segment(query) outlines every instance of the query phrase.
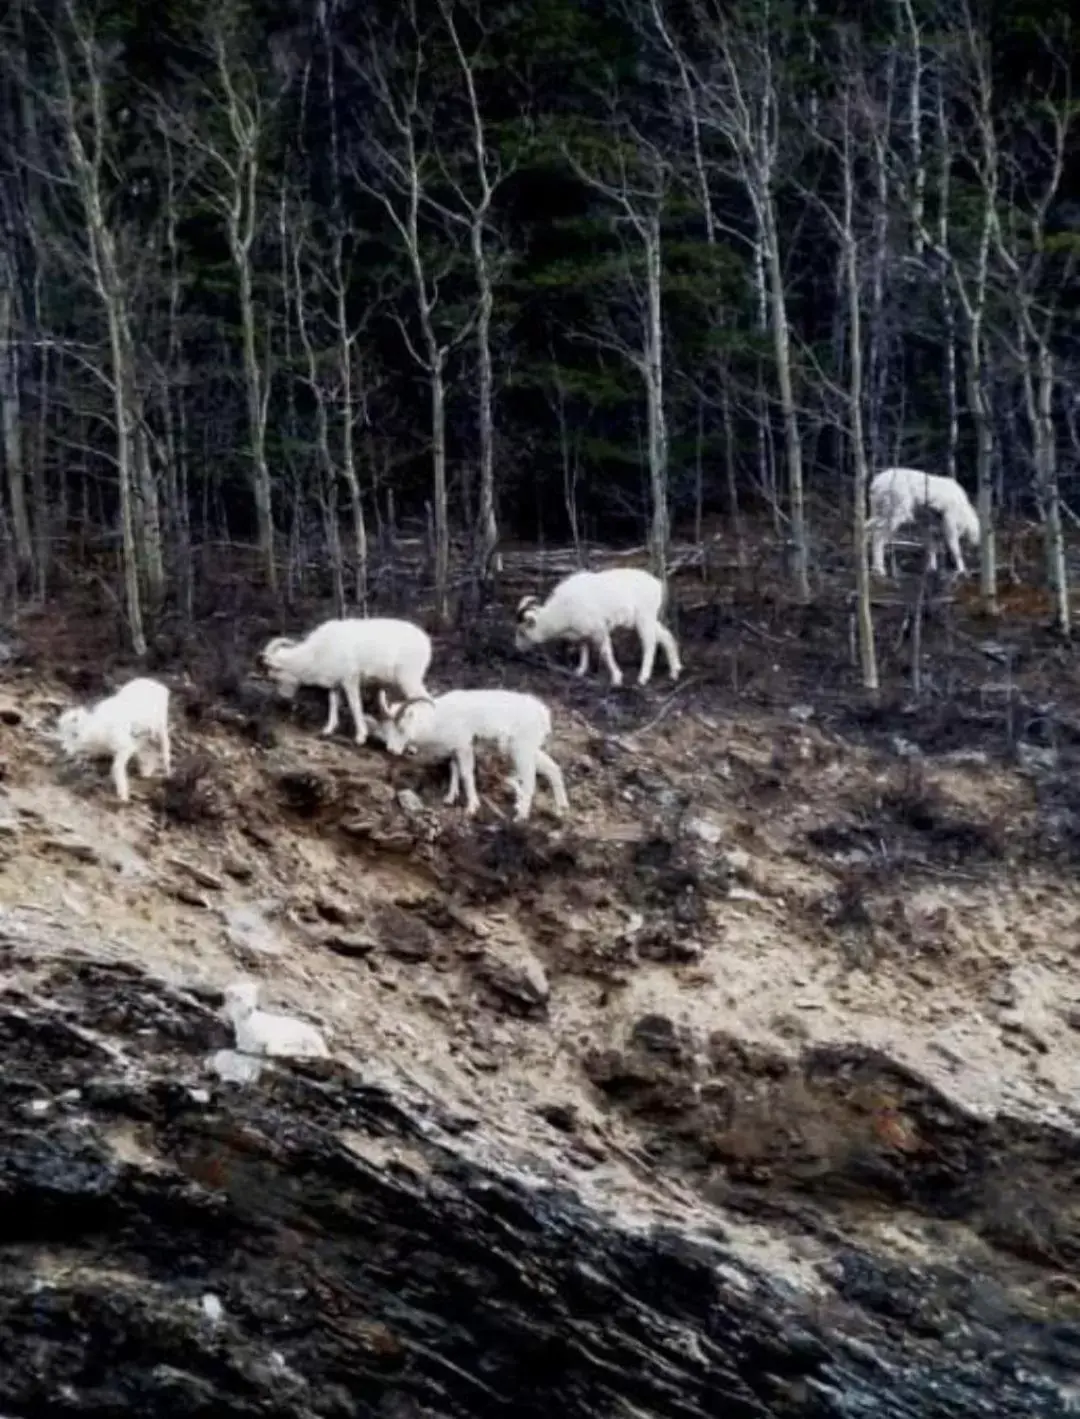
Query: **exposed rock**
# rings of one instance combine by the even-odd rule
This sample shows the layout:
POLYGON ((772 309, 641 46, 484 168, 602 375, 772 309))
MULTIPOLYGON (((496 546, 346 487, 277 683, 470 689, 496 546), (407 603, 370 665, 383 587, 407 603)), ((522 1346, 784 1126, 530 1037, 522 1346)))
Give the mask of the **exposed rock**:
POLYGON ((640 1018, 631 1029, 630 1038, 631 1045, 652 1054, 663 1056, 673 1060, 679 1060, 683 1054, 683 1049, 680 1043, 675 1025, 668 1017, 658 1014, 650 1014, 640 1018))
POLYGON ((1017 999, 1017 992, 1014 984, 1008 976, 1003 976, 993 981, 987 992, 988 999, 993 1003, 1004 1008, 1010 1008, 1016 1005, 1017 999))
POLYGON ((388 954, 406 961, 426 960, 432 954, 435 944, 431 931, 416 915, 397 905, 388 903, 375 908, 370 919, 370 925, 382 948, 388 954))
POLYGON ((351 921, 354 914, 350 904, 336 896, 324 892, 318 895, 313 899, 312 906, 318 917, 329 923, 337 925, 346 925, 351 921))
POLYGON ((477 976, 489 987, 503 1008, 520 1015, 545 1014, 550 993, 550 985, 544 968, 532 953, 522 946, 501 942, 491 942, 484 947, 475 968, 477 976))
MULTIPOLYGON (((241 1085, 204 1087, 203 1062, 217 1028, 209 1012, 126 970, 60 967, 42 986, 43 1000, 0 1001, 0 1192, 4 1264, 0 1271, 0 1412, 6 1415, 213 1415, 215 1419, 297 1419, 437 1415, 449 1419, 634 1414, 651 1419, 1065 1419, 1080 1369, 1080 1339, 1067 1290, 1059 1313, 1031 1318, 976 1267, 885 1264, 858 1246, 838 1245, 823 1277, 835 1303, 800 1300, 708 1237, 673 1227, 627 1228, 588 1207, 568 1183, 541 1180, 520 1161, 488 1165, 483 1134, 433 1107, 421 1119, 386 1089, 306 1066, 270 1066, 241 1085), (104 1032, 102 1011, 120 1006, 123 1028, 104 1032), (49 1113, 28 1120, 22 1102, 50 1101, 49 1113)), ((582 1171, 605 1159, 605 1149, 581 1142, 572 1161, 582 1171)))
POLYGON ((425 810, 423 801, 415 791, 407 788, 399 791, 396 796, 400 807, 411 816, 417 816, 423 814, 425 810))
POLYGON ((50 837, 43 840, 42 845, 44 849, 60 852, 78 861, 91 864, 101 861, 101 855, 98 849, 91 844, 78 839, 50 837))
POLYGON ((722 841, 724 834, 722 826, 714 820, 706 817, 698 817, 688 820, 686 827, 687 831, 708 845, 715 846, 722 841))
POLYGON ((183 904, 204 910, 211 910, 211 904, 205 893, 198 892, 189 886, 182 884, 172 886, 172 895, 183 904))
POLYGON ((328 949, 341 956, 352 958, 367 958, 377 947, 377 941, 371 936, 360 933, 348 933, 332 932, 322 938, 322 944, 328 949))
POLYGON ((217 891, 223 890, 225 885, 221 877, 198 864, 179 858, 173 857, 169 859, 171 865, 185 872, 200 886, 208 890, 217 891))

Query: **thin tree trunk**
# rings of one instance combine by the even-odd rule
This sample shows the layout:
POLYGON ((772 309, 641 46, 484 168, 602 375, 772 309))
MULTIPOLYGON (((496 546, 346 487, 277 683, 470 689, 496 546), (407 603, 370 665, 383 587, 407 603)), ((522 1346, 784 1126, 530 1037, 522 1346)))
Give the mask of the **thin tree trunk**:
POLYGON ((334 239, 333 260, 338 367, 341 390, 341 469, 349 497, 355 559, 354 580, 354 597, 357 608, 364 612, 367 606, 369 571, 368 538, 359 478, 357 473, 354 438, 357 419, 352 342, 349 332, 346 303, 346 286, 341 235, 337 232, 334 239))
POLYGON ((494 380, 490 338, 494 299, 487 258, 484 248, 482 220, 474 220, 469 231, 475 274, 479 290, 479 306, 476 326, 478 390, 479 478, 477 520, 478 534, 478 568, 482 583, 490 583, 494 573, 498 539, 498 527, 495 504, 494 439, 494 380))
POLYGON ((658 209, 649 213, 645 225, 647 320, 644 346, 647 405, 648 453, 652 512, 650 534, 650 561, 654 573, 666 586, 670 553, 670 522, 668 502, 668 441, 664 401, 662 301, 662 258, 660 214, 658 209))
POLYGON ((446 466, 446 433, 444 367, 445 357, 442 351, 436 349, 433 334, 428 348, 431 360, 430 377, 430 396, 432 440, 433 498, 432 518, 434 575, 436 614, 440 622, 444 624, 449 620, 449 564, 450 558, 446 466))
POLYGON ((849 94, 844 118, 843 159, 844 212, 841 235, 849 324, 849 382, 850 436, 855 472, 853 530, 857 601, 858 647, 863 686, 870 694, 876 694, 879 686, 871 598, 871 582, 868 557, 866 516, 869 476, 863 420, 863 366, 861 301, 859 283, 857 239, 855 230, 854 199, 856 178, 851 150, 851 131, 852 117, 849 94))
POLYGON ((785 434, 791 532, 794 545, 794 578, 797 599, 804 603, 810 600, 809 568, 801 439, 794 389, 789 329, 775 210, 770 196, 765 201, 766 227, 765 240, 774 345, 780 402, 785 434))
POLYGON ((14 275, 10 262, 0 259, 0 345, 0 421, 17 569, 20 574, 33 568, 34 550, 26 491, 24 452, 22 439, 21 378, 21 362, 17 337, 14 292, 14 275))
POLYGON ((249 437, 251 444, 251 479, 256 518, 258 546, 268 587, 276 592, 278 582, 274 542, 274 528, 271 484, 266 448, 262 370, 258 359, 255 310, 251 267, 248 254, 234 245, 233 256, 238 278, 242 337, 242 352, 249 437))
MULTIPOLYGON (((959 419, 957 340, 955 309, 948 270, 943 268, 940 285, 945 329, 944 351, 945 359, 944 373, 947 413, 946 474, 955 479, 958 472, 959 419)), ((943 84, 939 81, 936 87, 937 115, 941 161, 938 177, 938 225, 937 238, 941 252, 948 251, 949 235, 949 215, 951 184, 951 158, 948 143, 943 84)))

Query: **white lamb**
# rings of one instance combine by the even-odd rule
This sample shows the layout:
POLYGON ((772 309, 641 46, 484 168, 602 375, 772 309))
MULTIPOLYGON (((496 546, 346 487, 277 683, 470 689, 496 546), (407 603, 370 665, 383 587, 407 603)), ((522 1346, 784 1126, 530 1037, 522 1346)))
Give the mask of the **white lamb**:
POLYGON ((129 802, 128 764, 134 759, 141 775, 148 776, 159 763, 165 778, 171 774, 171 746, 168 720, 170 691, 165 685, 151 678, 136 678, 123 686, 119 691, 90 708, 81 707, 68 709, 60 715, 56 728, 56 738, 67 758, 112 758, 112 777, 120 802, 129 802))
POLYGON ((254 982, 239 981, 225 988, 222 1015, 233 1024, 237 1051, 247 1054, 297 1058, 328 1058, 330 1052, 320 1033, 310 1023, 291 1017, 262 1011, 257 1008, 258 985, 254 982))
POLYGON ((569 807, 562 770, 542 748, 552 731, 552 717, 546 705, 533 695, 501 689, 451 691, 435 698, 415 698, 391 708, 382 695, 380 731, 388 751, 399 756, 412 746, 422 758, 436 761, 451 759, 451 783, 445 801, 448 806, 457 802, 460 786, 464 784, 467 816, 473 816, 481 806, 475 782, 475 745, 478 741, 492 744, 512 759, 515 772, 509 783, 515 793, 515 820, 527 820, 533 803, 538 772, 552 790, 557 815, 565 814, 569 807))
MULTIPOLYGON (((977 547, 980 539, 980 522, 978 514, 964 489, 955 479, 908 468, 897 467, 881 471, 872 478, 869 491, 870 515, 868 526, 872 547, 872 566, 874 574, 886 576, 884 557, 885 549, 903 525, 914 520, 920 511, 926 509, 940 516, 946 542, 956 570, 962 575, 966 574, 961 548, 961 537, 977 547)), ((931 539, 929 557, 929 569, 937 570, 937 547, 931 539)))
POLYGON ((326 621, 300 642, 284 636, 272 639, 260 654, 259 662, 285 698, 291 699, 301 684, 329 690, 329 717, 321 733, 329 736, 337 730, 339 711, 339 690, 343 690, 354 722, 357 745, 366 742, 367 728, 361 705, 361 684, 364 678, 399 690, 407 699, 426 695, 424 680, 432 657, 432 639, 419 627, 402 619, 357 618, 326 621))
POLYGON ((657 643, 662 647, 672 681, 682 672, 675 636, 658 620, 664 601, 664 585, 655 577, 642 569, 618 568, 598 572, 584 571, 574 573, 558 584, 543 605, 536 596, 525 596, 518 605, 515 644, 518 651, 554 639, 568 639, 582 643, 576 675, 583 676, 588 670, 590 644, 595 647, 616 688, 622 684, 623 677, 612 652, 611 631, 622 628, 636 629, 643 648, 638 684, 646 685, 652 675, 657 643))

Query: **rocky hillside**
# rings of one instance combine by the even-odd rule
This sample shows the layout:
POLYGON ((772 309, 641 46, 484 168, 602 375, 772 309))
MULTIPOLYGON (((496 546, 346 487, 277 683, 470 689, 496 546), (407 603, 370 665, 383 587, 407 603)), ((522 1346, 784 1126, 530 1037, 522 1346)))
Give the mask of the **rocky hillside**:
POLYGON ((161 671, 175 686, 179 771, 169 785, 134 780, 133 804, 120 809, 101 770, 59 766, 43 732, 70 697, 99 693, 123 674, 68 625, 26 617, 0 691, 0 929, 4 1258, 0 1282, 0 1411, 5 1415, 533 1415, 559 1407, 572 1415, 1067 1415, 1080 1402, 1080 1009, 1080 796, 1072 666, 985 642, 953 693, 865 710, 812 668, 843 624, 794 626, 692 606, 684 613, 685 683, 617 693, 511 657, 477 631, 446 682, 544 686, 575 814, 560 825, 539 793, 533 822, 513 827, 497 766, 480 775, 486 811, 474 824, 441 805, 445 775, 314 733, 326 709, 317 695, 286 712, 242 674, 170 652, 161 671), (215 1013, 223 986, 241 974, 260 980, 264 1002, 316 1021, 333 1045, 332 1063, 267 1067, 249 1083, 222 1082, 210 1061, 230 1035, 215 1013))

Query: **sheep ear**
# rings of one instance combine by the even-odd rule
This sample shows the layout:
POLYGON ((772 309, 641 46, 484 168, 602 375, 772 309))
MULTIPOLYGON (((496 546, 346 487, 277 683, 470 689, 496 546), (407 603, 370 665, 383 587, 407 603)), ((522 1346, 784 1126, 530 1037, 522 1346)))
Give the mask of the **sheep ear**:
POLYGON ((534 595, 526 595, 520 600, 516 609, 516 619, 520 621, 528 619, 535 619, 535 608, 539 606, 539 599, 534 595), (533 616, 529 618, 529 611, 533 611, 533 616))

